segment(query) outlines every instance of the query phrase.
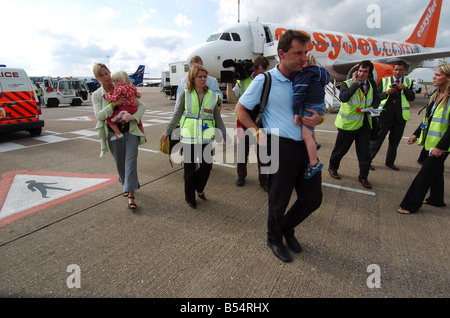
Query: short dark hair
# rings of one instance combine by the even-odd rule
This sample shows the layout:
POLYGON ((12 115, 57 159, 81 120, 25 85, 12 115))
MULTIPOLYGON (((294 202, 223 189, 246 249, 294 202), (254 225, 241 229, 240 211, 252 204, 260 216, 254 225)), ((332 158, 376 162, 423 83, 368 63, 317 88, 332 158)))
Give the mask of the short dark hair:
POLYGON ((404 61, 403 60, 399 60, 395 62, 394 65, 394 66, 398 65, 400 66, 404 66, 405 70, 407 70, 409 65, 404 61))
POLYGON ((373 74, 374 66, 372 62, 368 60, 363 60, 365 61, 360 62, 358 68, 359 71, 359 68, 365 68, 369 67, 369 76, 372 76, 373 74))
POLYGON ((254 70, 256 71, 260 65, 263 69, 267 69, 268 68, 270 64, 269 60, 265 57, 261 55, 259 55, 254 61, 254 70))
POLYGON ((289 51, 291 47, 292 41, 295 39, 302 43, 305 43, 310 41, 310 36, 306 34, 299 31, 291 30, 287 30, 281 37, 278 43, 278 50, 282 50, 285 52, 289 51))

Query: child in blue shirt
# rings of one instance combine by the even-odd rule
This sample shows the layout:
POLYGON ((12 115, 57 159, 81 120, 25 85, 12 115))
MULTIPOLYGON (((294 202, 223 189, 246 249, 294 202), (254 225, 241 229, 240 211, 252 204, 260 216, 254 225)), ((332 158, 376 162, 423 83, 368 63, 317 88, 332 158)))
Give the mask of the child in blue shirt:
MULTIPOLYGON (((295 117, 295 125, 301 125, 301 117, 304 116, 310 117, 312 114, 307 110, 311 109, 317 111, 320 115, 324 114, 326 108, 324 100, 325 96, 325 86, 330 82, 330 75, 328 71, 321 67, 317 66, 317 62, 313 55, 307 52, 308 59, 302 71, 298 72, 294 72, 291 76, 291 80, 293 83, 294 98, 293 96, 293 109, 295 117)), ((305 179, 310 179, 323 168, 323 164, 319 162, 317 155, 317 151, 320 147, 315 140, 314 128, 312 128, 302 125, 302 137, 307 148, 309 159, 309 164, 304 176, 305 179)))

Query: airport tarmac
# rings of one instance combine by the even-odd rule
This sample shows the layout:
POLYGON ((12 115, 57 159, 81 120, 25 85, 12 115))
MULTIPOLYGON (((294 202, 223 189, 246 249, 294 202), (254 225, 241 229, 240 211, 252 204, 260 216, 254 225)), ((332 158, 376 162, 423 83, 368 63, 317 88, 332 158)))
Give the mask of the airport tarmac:
MULTIPOLYGON (((136 193, 137 211, 127 209, 127 200, 122 195, 112 157, 109 153, 99 159, 100 144, 95 132, 95 121, 92 106, 61 106, 57 108, 43 108, 45 127, 41 137, 31 137, 25 132, 13 133, 0 137, 0 274, 0 297, 97 297, 101 298, 122 297, 211 299, 234 298, 292 299, 299 298, 444 298, 450 297, 449 248, 449 208, 426 206, 412 216, 395 213, 403 196, 420 168, 417 162, 421 147, 401 142, 396 163, 401 171, 394 171, 384 166, 387 140, 372 164, 377 168, 368 175, 374 189, 364 189, 358 181, 358 165, 354 145, 344 158, 340 167, 341 180, 332 179, 327 172, 329 159, 336 137, 335 114, 327 114, 325 123, 316 128, 317 141, 323 145, 318 154, 325 166, 322 174, 323 200, 321 207, 296 228, 296 235, 304 250, 298 254, 291 253, 294 262, 286 264, 277 259, 266 244, 267 195, 258 184, 256 163, 249 164, 249 174, 244 187, 237 187, 235 162, 215 163, 205 191, 208 200, 199 202, 195 211, 184 202, 183 167, 176 162, 172 168, 167 156, 158 151, 159 137, 171 118, 174 102, 165 98, 158 88, 140 88, 142 99, 148 107, 143 119, 148 142, 139 148, 138 170, 141 187, 136 193), (37 184, 48 186, 46 194, 37 190, 37 184)), ((407 125, 404 137, 409 137, 423 117, 417 113, 426 103, 426 98, 418 93, 412 107, 412 119, 407 125)), ((234 104, 223 104, 222 113, 227 128, 235 126, 234 104)), ((449 201, 449 162, 445 162, 446 202, 449 201)), ((217 148, 216 155, 220 155, 222 150, 217 148)))

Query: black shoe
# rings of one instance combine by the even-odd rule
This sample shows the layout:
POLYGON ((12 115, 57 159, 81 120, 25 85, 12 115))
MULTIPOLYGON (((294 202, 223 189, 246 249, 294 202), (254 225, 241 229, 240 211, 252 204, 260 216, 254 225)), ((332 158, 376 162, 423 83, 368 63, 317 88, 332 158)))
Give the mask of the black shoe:
POLYGON ((187 202, 189 207, 193 208, 191 209, 196 209, 196 201, 192 202, 187 202))
POLYGON ((205 194, 203 193, 204 194, 199 195, 201 194, 198 194, 198 197, 201 198, 201 199, 206 201, 207 200, 205 194))
POLYGON ((332 170, 330 167, 328 170, 331 177, 335 179, 341 179, 340 175, 338 173, 336 170, 332 170))
POLYGON ((268 184, 266 183, 262 184, 259 185, 265 190, 263 191, 268 192, 268 184))
POLYGON ((370 170, 374 171, 375 170, 375 166, 374 168, 371 164, 369 167, 370 170))
POLYGON ((298 241, 295 237, 294 235, 287 235, 289 236, 285 236, 285 239, 287 244, 292 251, 296 253, 300 253, 302 250, 302 248, 298 241))
POLYGON ((368 189, 371 189, 372 187, 372 186, 368 180, 359 178, 358 181, 359 179, 359 181, 363 186, 364 187, 368 189))
POLYGON ((236 181, 236 185, 239 186, 243 186, 245 183, 245 179, 238 178, 236 181))
POLYGON ((393 164, 386 164, 386 166, 396 171, 400 170, 398 167, 393 164))
POLYGON ((271 244, 268 240, 267 243, 269 247, 270 247, 273 253, 277 258, 286 263, 288 263, 292 261, 292 259, 290 255, 283 246, 271 244))

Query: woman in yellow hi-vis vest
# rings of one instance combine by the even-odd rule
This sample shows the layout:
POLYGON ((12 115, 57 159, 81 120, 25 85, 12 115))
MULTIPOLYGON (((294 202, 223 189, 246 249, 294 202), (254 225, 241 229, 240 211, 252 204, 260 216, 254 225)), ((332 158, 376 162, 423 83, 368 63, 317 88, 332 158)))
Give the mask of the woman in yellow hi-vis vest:
POLYGON ((218 107, 218 95, 211 91, 206 84, 208 71, 203 66, 195 64, 190 69, 187 78, 187 88, 177 99, 174 114, 162 137, 162 142, 166 141, 168 137, 180 122, 180 141, 183 145, 184 165, 185 199, 188 204, 191 208, 196 208, 195 192, 197 191, 198 195, 202 200, 206 200, 204 189, 208 180, 212 166, 212 143, 216 137, 216 126, 221 132, 225 139, 226 131, 218 107), (199 160, 199 168, 196 169, 197 160, 199 160))
POLYGON ((423 164, 421 169, 415 178, 404 197, 397 212, 404 214, 408 214, 416 212, 423 204, 427 204, 441 207, 445 206, 444 197, 444 163, 449 154, 450 148, 450 131, 449 127, 450 119, 450 64, 445 64, 438 67, 433 78, 433 85, 438 88, 431 98, 423 121, 419 127, 408 140, 407 144, 412 144, 419 138, 419 145, 424 145, 424 147, 429 153, 423 164), (430 191, 429 197, 425 199, 429 189, 430 191))

